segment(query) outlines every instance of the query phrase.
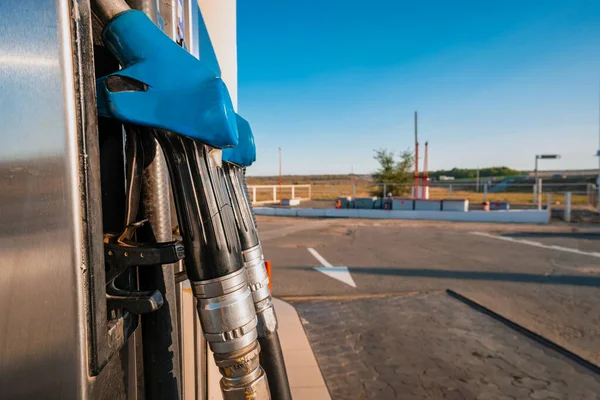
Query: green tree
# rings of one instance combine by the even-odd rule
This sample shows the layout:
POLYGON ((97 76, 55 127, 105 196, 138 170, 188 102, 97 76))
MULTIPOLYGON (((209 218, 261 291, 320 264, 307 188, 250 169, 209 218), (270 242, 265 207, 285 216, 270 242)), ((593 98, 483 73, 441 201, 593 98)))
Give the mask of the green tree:
MULTIPOLYGON (((412 169, 414 160, 413 153, 409 150, 400 152, 396 158, 394 153, 385 149, 379 149, 375 151, 374 158, 379 162, 380 167, 373 175, 374 182, 381 184, 403 184, 401 185, 391 185, 386 188, 386 192, 391 192, 393 196, 399 196, 405 194, 410 191, 409 185, 413 179, 412 169)), ((377 191, 372 193, 381 196, 382 192, 378 187, 377 191)))
MULTIPOLYGON (((475 179, 477 175, 477 169, 466 169, 454 168, 450 170, 441 170, 430 172, 430 176, 437 179, 441 176, 451 176, 457 179, 475 179)), ((480 168, 480 178, 489 177, 501 177, 522 175, 523 172, 511 169, 502 165, 501 167, 494 167, 480 168)))

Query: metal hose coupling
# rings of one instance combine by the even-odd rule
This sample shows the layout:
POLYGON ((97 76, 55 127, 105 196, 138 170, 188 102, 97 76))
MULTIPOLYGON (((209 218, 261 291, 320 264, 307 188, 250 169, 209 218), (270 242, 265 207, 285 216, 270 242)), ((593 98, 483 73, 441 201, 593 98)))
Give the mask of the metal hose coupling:
POLYGON ((269 399, 271 398, 266 375, 260 366, 259 361, 260 346, 258 342, 254 342, 245 348, 231 353, 223 354, 219 354, 215 353, 215 360, 220 372, 223 376, 221 383, 222 392, 225 400, 269 399))
POLYGON ((268 286, 269 280, 260 243, 259 244, 242 252, 245 270, 247 271, 249 285, 258 321, 257 329, 259 337, 265 337, 277 330, 277 320, 268 286))
POLYGON ((257 319, 245 268, 241 269, 225 276, 209 280, 192 282, 192 289, 197 301, 197 307, 206 340, 214 354, 216 363, 222 375, 221 386, 225 400, 232 400, 252 398, 263 400, 270 399, 267 378, 259 364, 259 357, 260 347, 257 341, 257 319))

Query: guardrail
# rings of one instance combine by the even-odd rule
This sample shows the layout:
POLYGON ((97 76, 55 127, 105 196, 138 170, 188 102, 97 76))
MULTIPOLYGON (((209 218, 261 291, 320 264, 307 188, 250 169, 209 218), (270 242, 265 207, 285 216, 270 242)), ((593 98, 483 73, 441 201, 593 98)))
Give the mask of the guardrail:
POLYGON ((262 204, 275 204, 280 203, 281 199, 289 199, 310 200, 312 195, 312 185, 308 184, 303 184, 299 185, 247 185, 251 195, 252 203, 257 205, 262 204))

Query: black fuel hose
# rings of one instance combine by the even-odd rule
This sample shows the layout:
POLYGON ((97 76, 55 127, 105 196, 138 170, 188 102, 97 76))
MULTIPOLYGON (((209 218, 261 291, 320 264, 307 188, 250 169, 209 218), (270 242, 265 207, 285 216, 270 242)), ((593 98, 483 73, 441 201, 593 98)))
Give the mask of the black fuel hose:
POLYGON ((283 354, 277 330, 268 336, 258 337, 258 341, 261 347, 260 360, 260 364, 267 375, 271 395, 273 400, 292 400, 288 377, 283 354))

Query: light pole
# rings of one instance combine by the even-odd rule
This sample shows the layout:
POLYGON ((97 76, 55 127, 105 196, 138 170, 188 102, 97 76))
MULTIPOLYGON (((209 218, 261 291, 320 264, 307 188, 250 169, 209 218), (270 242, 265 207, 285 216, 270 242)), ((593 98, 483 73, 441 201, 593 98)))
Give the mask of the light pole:
POLYGON ((538 199, 538 205, 541 205, 541 193, 538 193, 538 184, 539 186, 538 177, 538 160, 541 159, 560 159, 560 155, 554 154, 543 154, 539 155, 535 155, 534 183, 534 204, 536 201, 536 196, 538 199))
POLYGON ((597 210, 600 214, 600 151, 599 149, 596 153, 596 157, 598 157, 598 178, 596 178, 596 191, 597 189, 596 198, 596 212, 597 210))
POLYGON ((596 183, 597 187, 597 212, 600 213, 600 83, 599 85, 598 98, 599 101, 598 105, 598 109, 599 113, 598 112, 599 123, 598 127, 599 131, 599 144, 598 149, 596 155, 598 158, 598 175, 596 183))
POLYGON ((282 195, 282 186, 283 182, 282 171, 282 150, 280 146, 279 149, 279 187, 280 195, 282 195))

